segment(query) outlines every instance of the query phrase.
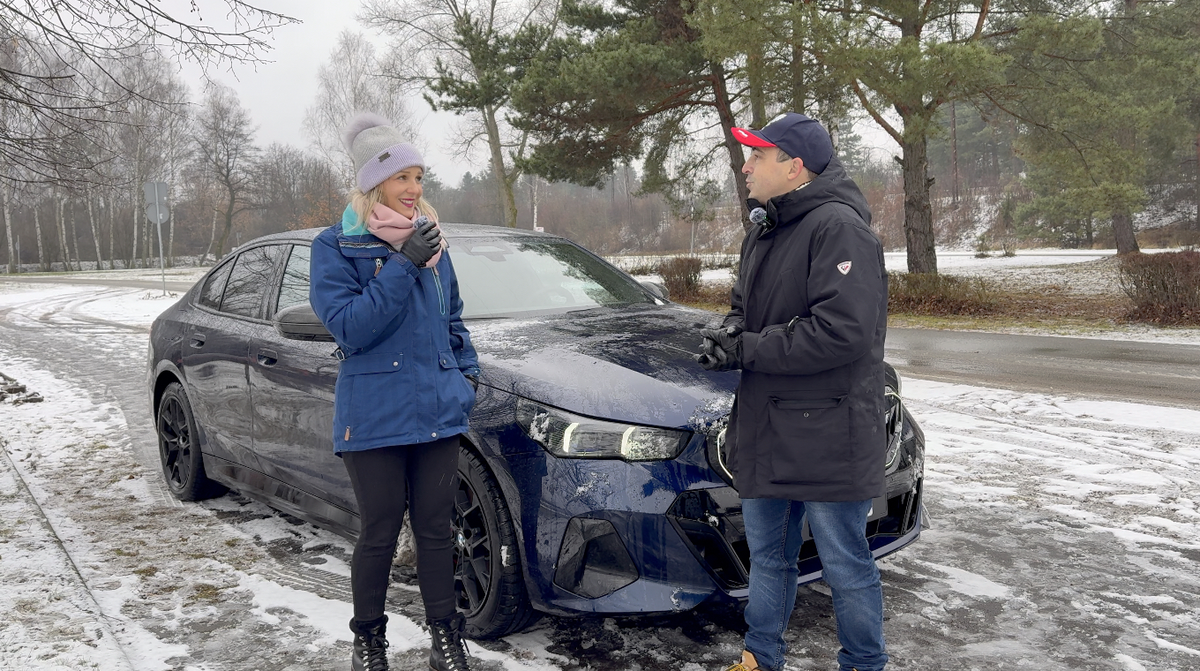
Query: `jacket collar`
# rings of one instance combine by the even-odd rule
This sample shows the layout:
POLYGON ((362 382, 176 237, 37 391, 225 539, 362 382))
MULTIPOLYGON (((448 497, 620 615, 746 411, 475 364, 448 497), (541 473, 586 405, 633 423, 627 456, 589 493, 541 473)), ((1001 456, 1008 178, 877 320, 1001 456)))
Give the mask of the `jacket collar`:
POLYGON ((357 215, 349 204, 343 214, 342 221, 334 225, 336 229, 336 236, 340 251, 345 256, 351 258, 375 258, 387 256, 391 251, 388 245, 383 241, 367 231, 365 227, 361 227, 361 233, 346 233, 347 229, 354 230, 357 226, 357 215))

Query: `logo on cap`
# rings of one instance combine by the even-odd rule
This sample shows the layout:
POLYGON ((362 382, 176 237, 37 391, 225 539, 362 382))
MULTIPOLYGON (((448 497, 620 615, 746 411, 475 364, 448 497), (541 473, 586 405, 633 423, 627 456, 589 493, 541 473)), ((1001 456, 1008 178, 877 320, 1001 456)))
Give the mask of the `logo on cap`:
POLYGON ((837 268, 840 273, 846 276, 850 270, 852 265, 852 261, 846 261, 838 264, 837 268))

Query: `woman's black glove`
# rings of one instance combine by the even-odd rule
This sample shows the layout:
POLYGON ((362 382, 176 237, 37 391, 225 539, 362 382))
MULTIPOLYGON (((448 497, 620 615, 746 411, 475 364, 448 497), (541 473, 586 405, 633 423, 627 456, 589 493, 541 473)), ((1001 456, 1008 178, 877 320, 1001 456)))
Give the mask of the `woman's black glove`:
POLYGON ((467 380, 472 386, 473 390, 477 391, 479 383, 478 376, 474 375, 464 375, 467 380))
POLYGON ((404 242, 399 251, 418 268, 424 267, 427 262, 440 250, 442 241, 441 233, 434 222, 422 215, 414 223, 415 232, 404 242))

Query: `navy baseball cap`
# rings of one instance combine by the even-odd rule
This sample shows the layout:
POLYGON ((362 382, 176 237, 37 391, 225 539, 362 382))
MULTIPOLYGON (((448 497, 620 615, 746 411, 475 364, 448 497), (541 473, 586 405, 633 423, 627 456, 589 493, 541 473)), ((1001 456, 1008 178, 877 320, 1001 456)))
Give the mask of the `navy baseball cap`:
POLYGON ((755 130, 735 127, 731 129, 734 136, 741 144, 753 147, 777 147, 789 156, 802 159, 805 167, 814 173, 822 173, 835 153, 830 135, 818 122, 802 114, 792 112, 779 115, 760 130, 755 130))

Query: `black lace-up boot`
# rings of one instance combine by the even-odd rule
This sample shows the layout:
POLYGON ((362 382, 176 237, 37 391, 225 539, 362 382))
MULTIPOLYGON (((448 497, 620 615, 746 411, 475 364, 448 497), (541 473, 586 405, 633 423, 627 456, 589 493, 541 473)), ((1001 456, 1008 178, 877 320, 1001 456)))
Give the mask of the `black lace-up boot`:
POLYGON ((351 620, 350 626, 355 635, 353 645, 352 671, 389 671, 387 656, 388 643, 385 636, 387 618, 386 615, 380 620, 359 625, 356 620, 351 620))
POLYGON ((429 664, 432 671, 470 671, 467 654, 466 645, 462 635, 465 619, 461 613, 456 613, 452 616, 444 619, 427 621, 432 641, 432 646, 429 664))

